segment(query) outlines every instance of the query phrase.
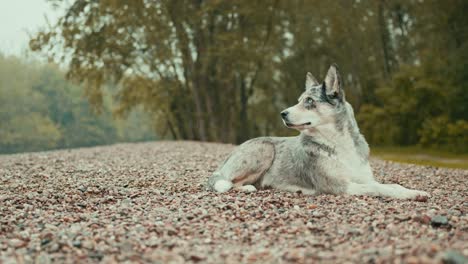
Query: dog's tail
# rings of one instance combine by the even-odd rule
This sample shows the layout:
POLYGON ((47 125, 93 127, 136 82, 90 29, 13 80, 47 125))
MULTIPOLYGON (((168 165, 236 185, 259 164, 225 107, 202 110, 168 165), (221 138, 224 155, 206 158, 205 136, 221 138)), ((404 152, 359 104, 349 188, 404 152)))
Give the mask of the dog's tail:
POLYGON ((213 191, 215 191, 221 193, 229 191, 233 186, 233 183, 225 178, 222 174, 218 172, 214 172, 212 176, 208 179, 207 185, 207 189, 213 191))

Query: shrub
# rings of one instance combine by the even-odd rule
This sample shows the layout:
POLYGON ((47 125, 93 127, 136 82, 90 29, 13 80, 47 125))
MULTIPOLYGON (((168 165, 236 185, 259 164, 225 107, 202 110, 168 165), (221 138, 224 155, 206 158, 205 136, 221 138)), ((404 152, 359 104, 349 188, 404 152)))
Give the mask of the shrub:
POLYGON ((434 118, 428 119, 424 122, 422 127, 419 131, 420 139, 419 143, 423 146, 446 150, 457 153, 468 153, 468 122, 464 120, 458 120, 452 123, 447 116, 439 116, 434 118))

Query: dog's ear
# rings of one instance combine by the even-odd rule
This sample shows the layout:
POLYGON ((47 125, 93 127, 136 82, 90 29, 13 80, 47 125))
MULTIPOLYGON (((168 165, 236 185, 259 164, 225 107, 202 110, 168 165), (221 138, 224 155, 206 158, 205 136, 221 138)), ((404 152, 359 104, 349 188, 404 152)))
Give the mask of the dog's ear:
POLYGON ((323 84, 325 89, 326 95, 331 97, 334 98, 343 98, 343 93, 340 74, 339 75, 338 67, 336 64, 332 64, 329 69, 326 76, 323 84))
POLYGON ((307 72, 306 77, 306 89, 310 88, 311 87, 319 85, 319 84, 316 78, 309 72, 307 72))

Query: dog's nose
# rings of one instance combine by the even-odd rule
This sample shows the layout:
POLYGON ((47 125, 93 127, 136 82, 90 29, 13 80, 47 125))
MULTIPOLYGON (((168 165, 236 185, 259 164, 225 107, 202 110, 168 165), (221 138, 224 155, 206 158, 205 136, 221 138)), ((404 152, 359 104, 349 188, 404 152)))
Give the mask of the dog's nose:
POLYGON ((288 113, 288 111, 283 111, 282 113, 281 111, 281 116, 283 119, 287 117, 288 113))

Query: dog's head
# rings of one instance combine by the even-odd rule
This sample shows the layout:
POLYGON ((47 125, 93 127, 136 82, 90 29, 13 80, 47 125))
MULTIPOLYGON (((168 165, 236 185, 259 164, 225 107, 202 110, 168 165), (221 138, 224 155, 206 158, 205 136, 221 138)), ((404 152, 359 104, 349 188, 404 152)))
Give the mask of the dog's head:
POLYGON ((336 114, 343 109, 343 105, 345 104, 345 97, 341 85, 341 78, 336 65, 332 65, 329 69, 325 79, 322 84, 318 83, 311 73, 307 73, 306 78, 305 92, 298 98, 298 104, 288 108, 281 112, 281 116, 285 125, 288 127, 300 130, 310 129, 325 124, 334 122, 336 114))

